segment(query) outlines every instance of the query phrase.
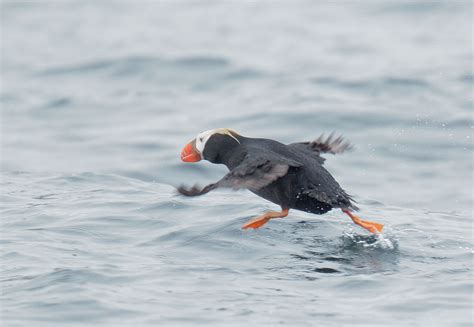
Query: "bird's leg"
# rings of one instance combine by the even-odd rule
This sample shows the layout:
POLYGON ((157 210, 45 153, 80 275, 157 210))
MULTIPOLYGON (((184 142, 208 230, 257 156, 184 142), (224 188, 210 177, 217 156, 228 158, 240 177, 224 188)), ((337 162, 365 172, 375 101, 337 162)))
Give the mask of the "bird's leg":
POLYGON ((367 221, 362 220, 347 209, 342 209, 342 211, 350 217, 354 223, 362 227, 368 231, 372 233, 377 234, 381 232, 383 228, 383 225, 378 223, 367 221))
POLYGON ((261 227, 271 219, 276 218, 282 218, 287 216, 290 209, 286 208, 282 208, 282 212, 270 211, 265 213, 245 223, 242 227, 244 229, 252 228, 255 229, 261 227))

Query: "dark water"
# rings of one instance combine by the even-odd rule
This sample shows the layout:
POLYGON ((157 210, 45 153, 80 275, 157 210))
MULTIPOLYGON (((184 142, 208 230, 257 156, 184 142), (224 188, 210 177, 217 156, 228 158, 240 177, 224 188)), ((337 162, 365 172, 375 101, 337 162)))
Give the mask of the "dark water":
POLYGON ((471 326, 473 322, 473 243, 472 224, 473 146, 472 2, 315 2, 242 4, 238 2, 107 2, 3 1, 1 7, 2 134, 1 243, 1 326, 104 325, 240 326, 309 325, 471 326), (217 127, 230 127, 247 136, 268 137, 285 142, 304 141, 335 130, 354 142, 357 151, 334 157, 329 155, 326 166, 349 193, 357 195, 362 217, 386 224, 385 232, 379 239, 368 235, 337 210, 320 217, 294 211, 285 219, 277 220, 256 231, 241 231, 240 226, 247 220, 275 206, 247 192, 218 191, 199 198, 182 198, 174 192, 175 185, 213 182, 221 177, 226 169, 206 163, 187 165, 179 161, 180 148, 200 131, 217 127))

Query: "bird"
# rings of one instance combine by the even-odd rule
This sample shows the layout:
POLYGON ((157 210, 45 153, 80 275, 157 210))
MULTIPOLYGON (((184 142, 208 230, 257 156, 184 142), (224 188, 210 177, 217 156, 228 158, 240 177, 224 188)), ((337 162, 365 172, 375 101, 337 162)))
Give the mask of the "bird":
POLYGON ((354 147, 341 136, 335 137, 333 132, 327 137, 322 135, 313 141, 284 144, 272 139, 245 137, 228 128, 216 128, 199 133, 196 138, 185 145, 181 152, 181 161, 188 163, 194 163, 204 159, 215 164, 223 164, 229 169, 228 173, 216 182, 201 187, 197 185, 190 187, 182 185, 177 188, 178 193, 186 197, 200 196, 219 188, 246 189, 267 200, 280 206, 281 211, 268 211, 245 223, 243 229, 256 229, 264 225, 272 219, 288 217, 290 208, 319 215, 326 213, 334 208, 338 208, 351 218, 353 222, 371 233, 378 234, 382 232, 383 225, 375 222, 363 220, 353 213, 359 210, 351 196, 343 190, 339 184, 323 165, 325 161, 321 154, 338 154, 350 150, 354 147))

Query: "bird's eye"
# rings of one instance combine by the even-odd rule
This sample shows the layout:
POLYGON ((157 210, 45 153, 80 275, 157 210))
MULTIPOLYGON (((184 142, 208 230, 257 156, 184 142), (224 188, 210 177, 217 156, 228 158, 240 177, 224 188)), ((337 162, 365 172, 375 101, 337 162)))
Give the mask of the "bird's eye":
POLYGON ((203 137, 200 137, 199 140, 201 142, 203 142, 203 137))

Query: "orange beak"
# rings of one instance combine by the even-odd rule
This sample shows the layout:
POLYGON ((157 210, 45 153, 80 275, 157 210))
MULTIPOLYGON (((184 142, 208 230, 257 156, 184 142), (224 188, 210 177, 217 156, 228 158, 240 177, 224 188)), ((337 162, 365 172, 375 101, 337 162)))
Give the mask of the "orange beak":
POLYGON ((200 154, 195 150, 192 143, 187 143, 189 144, 186 144, 181 153, 181 160, 184 162, 197 162, 201 160, 202 159, 200 154))

